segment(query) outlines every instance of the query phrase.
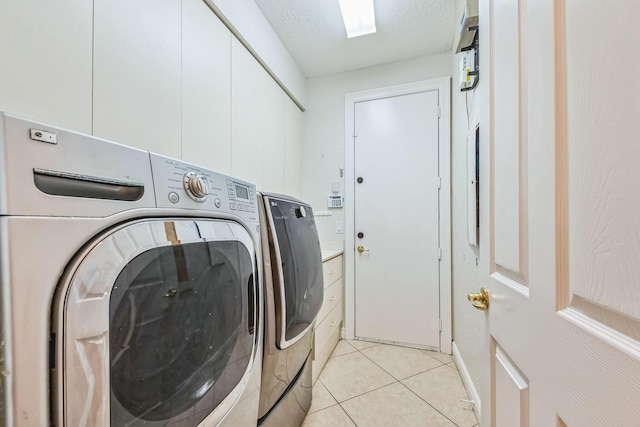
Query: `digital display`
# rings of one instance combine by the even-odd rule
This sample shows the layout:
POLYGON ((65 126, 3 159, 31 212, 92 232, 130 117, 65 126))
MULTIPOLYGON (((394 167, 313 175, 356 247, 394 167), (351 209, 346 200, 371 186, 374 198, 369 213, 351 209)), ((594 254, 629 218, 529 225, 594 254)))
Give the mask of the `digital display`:
POLYGON ((247 187, 241 186, 237 184, 236 183, 235 188, 236 197, 241 199, 248 200, 249 200, 249 192, 247 187))

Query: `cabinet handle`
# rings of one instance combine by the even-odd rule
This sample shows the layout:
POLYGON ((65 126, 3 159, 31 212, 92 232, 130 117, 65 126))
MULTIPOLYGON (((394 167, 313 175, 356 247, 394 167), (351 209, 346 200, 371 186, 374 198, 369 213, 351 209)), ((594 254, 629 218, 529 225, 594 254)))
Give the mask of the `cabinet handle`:
POLYGON ((336 326, 336 322, 337 323, 335 320, 333 321, 327 326, 332 327, 336 326))
POLYGON ((332 302, 336 300, 336 296, 331 296, 329 299, 330 302, 332 302))

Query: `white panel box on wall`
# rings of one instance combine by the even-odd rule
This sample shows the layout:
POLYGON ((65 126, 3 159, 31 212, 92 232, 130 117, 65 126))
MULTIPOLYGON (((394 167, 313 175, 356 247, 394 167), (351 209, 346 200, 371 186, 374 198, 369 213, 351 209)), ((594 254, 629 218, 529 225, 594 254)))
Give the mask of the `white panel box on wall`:
POLYGON ((328 196, 327 207, 330 208, 343 208, 344 204, 344 197, 339 195, 330 195, 328 196))
POLYGON ((459 80, 459 85, 460 89, 464 89, 473 88, 476 80, 477 76, 469 74, 475 70, 475 55, 473 50, 465 51, 461 53, 460 63, 459 69, 460 73, 459 80))
POLYGON ((478 246, 479 220, 479 126, 476 124, 469 132, 467 138, 467 214, 468 241, 471 246, 478 246))

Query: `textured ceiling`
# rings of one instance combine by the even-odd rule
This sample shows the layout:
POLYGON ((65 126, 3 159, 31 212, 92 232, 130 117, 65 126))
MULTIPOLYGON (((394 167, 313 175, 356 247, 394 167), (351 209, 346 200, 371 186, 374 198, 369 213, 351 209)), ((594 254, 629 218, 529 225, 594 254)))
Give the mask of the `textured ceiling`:
POLYGON ((339 7, 338 0, 254 0, 306 77, 311 77, 340 72, 431 54, 450 51, 452 47, 456 17, 455 16, 455 0, 374 0, 377 32, 373 34, 347 39, 339 7))

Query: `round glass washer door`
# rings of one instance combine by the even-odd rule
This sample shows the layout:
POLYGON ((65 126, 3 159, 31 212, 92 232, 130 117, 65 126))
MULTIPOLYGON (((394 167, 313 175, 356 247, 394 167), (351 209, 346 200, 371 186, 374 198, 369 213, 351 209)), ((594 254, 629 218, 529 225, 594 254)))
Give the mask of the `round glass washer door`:
POLYGON ((255 254, 251 237, 238 223, 220 220, 176 220, 149 220, 132 223, 111 232, 86 251, 69 282, 63 309, 63 418, 66 426, 155 425, 196 426, 204 420, 220 419, 242 392, 244 379, 251 371, 256 349, 255 323, 256 307, 255 254))

